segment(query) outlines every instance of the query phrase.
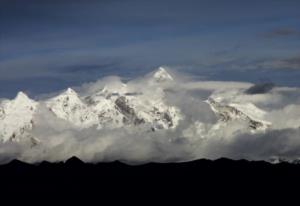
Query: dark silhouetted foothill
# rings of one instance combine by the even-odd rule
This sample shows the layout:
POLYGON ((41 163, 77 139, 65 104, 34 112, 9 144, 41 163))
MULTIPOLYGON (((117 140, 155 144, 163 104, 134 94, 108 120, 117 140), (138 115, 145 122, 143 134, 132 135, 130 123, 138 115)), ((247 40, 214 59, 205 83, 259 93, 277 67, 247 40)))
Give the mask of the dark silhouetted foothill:
POLYGON ((102 198, 106 195, 124 195, 133 198, 135 194, 143 194, 153 199, 154 195, 161 195, 168 197, 177 198, 176 194, 180 196, 186 195, 190 198, 190 194, 200 195, 208 192, 215 195, 218 192, 233 194, 231 187, 235 187, 235 191, 244 192, 246 191, 239 188, 249 188, 253 196, 252 187, 256 191, 260 190, 264 194, 271 188, 278 190, 289 187, 291 184, 298 185, 300 181, 300 165, 286 162, 275 164, 262 161, 235 160, 224 158, 218 159, 214 161, 210 160, 202 159, 189 162, 175 163, 150 163, 139 165, 129 165, 118 161, 103 163, 85 163, 76 157, 73 157, 66 161, 53 163, 47 162, 42 162, 38 164, 29 164, 16 160, 4 165, 0 165, 1 189, 5 191, 13 191, 9 194, 14 194, 20 190, 22 194, 26 193, 37 195, 38 192, 52 195, 53 192, 61 191, 61 194, 71 193, 74 199, 74 190, 81 195, 85 193, 89 196, 94 193, 98 196, 102 198))
MULTIPOLYGON (((23 171, 30 171, 30 175, 37 176, 41 175, 50 177, 56 174, 64 174, 68 179, 68 172, 76 173, 77 169, 80 169, 81 175, 87 175, 86 178, 93 178, 97 175, 108 177, 112 175, 115 177, 125 177, 130 178, 133 180, 140 177, 154 177, 163 178, 166 180, 174 178, 179 178, 183 175, 188 179, 200 180, 202 175, 209 177, 215 175, 220 178, 224 177, 224 171, 232 177, 238 177, 240 173, 247 174, 251 177, 255 174, 259 174, 259 176, 268 178, 275 175, 279 172, 283 174, 290 174, 285 178, 296 177, 300 177, 300 164, 284 162, 277 164, 272 164, 268 162, 262 161, 234 160, 225 158, 221 158, 216 160, 210 160, 202 159, 188 162, 174 163, 150 163, 138 165, 129 165, 119 161, 98 163, 97 164, 85 163, 77 157, 72 157, 66 161, 53 163, 47 162, 42 162, 38 164, 30 164, 22 162, 18 160, 14 160, 9 163, 4 165, 0 165, 0 176, 5 173, 9 176, 21 174, 24 175, 23 171), (76 168, 73 171, 72 168, 76 168), (48 171, 52 171, 49 174, 48 171), (272 172, 268 174, 271 170, 272 172)), ((279 175, 277 178, 281 178, 279 175)), ((97 177, 94 179, 97 181, 97 177)))
POLYGON ((5 166, 10 167, 14 169, 16 168, 17 169, 28 169, 34 167, 33 165, 23 162, 19 160, 13 160, 7 164, 7 165, 5 166))
POLYGON ((80 166, 86 164, 84 162, 77 157, 75 156, 72 157, 65 162, 66 165, 76 166, 80 166))

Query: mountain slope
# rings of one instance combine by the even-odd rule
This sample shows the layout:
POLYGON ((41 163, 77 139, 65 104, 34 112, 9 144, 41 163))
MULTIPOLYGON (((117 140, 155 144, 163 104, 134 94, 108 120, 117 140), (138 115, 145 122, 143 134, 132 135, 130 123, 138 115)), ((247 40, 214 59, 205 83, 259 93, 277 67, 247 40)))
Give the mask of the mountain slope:
POLYGON ((27 95, 22 92, 19 92, 16 97, 12 100, 6 100, 0 103, 0 138, 3 142, 12 141, 20 141, 20 139, 30 136, 29 131, 33 128, 34 124, 33 117, 37 109, 38 102, 30 99, 27 95))
POLYGON ((207 98, 209 99, 204 102, 208 103, 211 108, 215 114, 219 117, 219 121, 226 123, 235 120, 242 120, 246 122, 251 130, 264 130, 268 128, 271 124, 271 123, 263 120, 263 115, 264 117, 265 112, 261 110, 254 105, 249 103, 247 104, 242 105, 238 104, 223 104, 214 100, 213 98, 207 98))
POLYGON ((91 126, 95 124, 97 120, 97 118, 96 114, 92 113, 87 106, 80 98, 76 92, 70 88, 69 88, 64 92, 62 93, 57 96, 50 99, 46 101, 46 104, 50 111, 54 113, 57 117, 65 120, 70 122, 76 126, 82 128, 86 128, 91 126))

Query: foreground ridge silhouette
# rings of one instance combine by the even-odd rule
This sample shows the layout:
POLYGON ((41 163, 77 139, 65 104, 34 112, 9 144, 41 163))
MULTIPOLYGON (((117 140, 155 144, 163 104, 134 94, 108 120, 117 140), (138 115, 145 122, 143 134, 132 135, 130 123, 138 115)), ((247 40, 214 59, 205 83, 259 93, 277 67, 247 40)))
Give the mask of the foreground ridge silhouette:
POLYGON ((137 165, 130 165, 119 161, 95 163, 86 163, 74 156, 64 162, 60 162, 52 163, 45 161, 39 163, 33 164, 26 163, 18 160, 14 160, 6 164, 0 166, 0 176, 10 176, 14 178, 14 180, 20 177, 33 177, 37 178, 42 177, 60 177, 67 181, 68 178, 75 177, 83 179, 89 179, 97 175, 99 180, 107 181, 104 178, 111 177, 117 178, 128 177, 140 178, 147 177, 155 177, 167 179, 171 179, 175 177, 182 177, 186 179, 204 179, 204 177, 225 178, 231 177, 248 179, 252 177, 258 177, 268 179, 285 177, 286 178, 300 178, 300 164, 292 164, 287 162, 283 162, 276 164, 272 164, 268 162, 262 161, 234 160, 225 158, 214 160, 201 159, 188 162, 174 163, 149 163, 137 165))
MULTIPOLYGON (((300 164, 293 164, 285 162, 274 164, 263 161, 234 160, 223 158, 215 160, 210 160, 202 159, 189 162, 175 163, 150 163, 139 165, 129 165, 118 161, 97 163, 85 163, 75 156, 64 162, 51 163, 46 161, 34 164, 29 164, 18 160, 14 160, 4 165, 0 165, 0 177, 2 177, 0 190, 1 194, 8 194, 14 197, 18 194, 29 196, 34 194, 35 198, 38 194, 45 195, 54 193, 61 194, 64 198, 67 193, 74 199, 75 194, 82 196, 83 194, 88 197, 105 197, 114 196, 114 200, 120 200, 115 197, 121 197, 132 198, 137 196, 150 199, 161 197, 168 200, 170 198, 174 201, 178 198, 188 200, 213 196, 212 200, 223 201, 214 197, 229 197, 233 195, 248 198, 258 195, 268 199, 281 196, 285 192, 300 184, 300 164), (272 196, 266 196, 267 193, 272 194, 272 196)), ((109 202, 113 199, 108 198, 109 202)))

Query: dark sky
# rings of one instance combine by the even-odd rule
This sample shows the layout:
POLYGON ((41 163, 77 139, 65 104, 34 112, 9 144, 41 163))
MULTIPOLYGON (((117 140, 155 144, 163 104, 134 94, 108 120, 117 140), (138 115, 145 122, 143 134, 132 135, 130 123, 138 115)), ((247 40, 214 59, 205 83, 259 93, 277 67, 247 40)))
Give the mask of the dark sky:
POLYGON ((184 0, 45 0, 0 0, 0 97, 12 97, 19 90, 24 90, 32 95, 61 89, 67 86, 77 85, 87 81, 92 81, 106 75, 119 75, 129 78, 143 74, 161 65, 167 65, 179 70, 210 79, 258 82, 263 81, 271 81, 279 85, 300 86, 300 1, 295 0, 184 0))

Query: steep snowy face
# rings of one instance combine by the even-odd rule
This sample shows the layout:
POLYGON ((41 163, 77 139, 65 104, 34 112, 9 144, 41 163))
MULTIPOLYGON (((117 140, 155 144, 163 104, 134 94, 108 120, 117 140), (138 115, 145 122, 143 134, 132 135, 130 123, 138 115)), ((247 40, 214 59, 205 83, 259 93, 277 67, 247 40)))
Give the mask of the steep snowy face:
POLYGON ((68 121, 76 126, 80 128, 86 128, 91 126, 97 123, 97 118, 96 114, 94 114, 80 98, 76 92, 70 88, 69 88, 64 92, 62 93, 57 96, 50 99, 46 101, 46 104, 50 111, 54 113, 57 117, 68 121))
MULTIPOLYGON (((149 130, 166 129, 170 129, 175 128, 183 117, 179 109, 166 103, 163 89, 158 85, 150 89, 151 93, 143 93, 143 90, 139 91, 135 88, 134 89, 124 83, 119 82, 109 84, 87 96, 80 97, 75 91, 69 88, 64 92, 59 95, 48 100, 46 100, 46 104, 50 111, 54 113, 58 118, 66 120, 78 128, 87 128, 95 125, 98 129, 107 128, 118 128, 126 126, 130 126, 145 125, 149 130)), ((165 78, 173 79, 162 67, 156 72, 154 73, 151 79, 157 80, 157 79, 161 80, 165 78)))
POLYGON ((264 130, 270 127, 271 123, 264 120, 263 120, 265 113, 264 111, 258 108, 254 105, 250 103, 249 103, 242 105, 235 103, 227 104, 223 104, 219 102, 218 102, 212 98, 208 98, 205 102, 209 104, 213 112, 219 117, 219 121, 222 122, 226 123, 235 120, 242 120, 246 122, 252 131, 257 130, 264 130))
POLYGON ((154 130, 159 129, 164 129, 175 128, 178 124, 182 116, 179 109, 166 103, 164 99, 163 91, 157 87, 152 96, 150 96, 139 91, 135 91, 123 84, 119 89, 115 87, 111 88, 107 86, 95 94, 85 97, 84 100, 90 109, 97 114, 99 123, 98 127, 106 126, 116 128, 126 126, 148 125, 150 129, 154 130))
POLYGON ((97 119, 95 123, 97 125, 98 129, 105 127, 115 128, 123 126, 122 125, 122 115, 116 110, 114 101, 113 100, 119 95, 115 90, 113 91, 109 91, 106 86, 105 88, 104 88, 98 92, 89 96, 84 97, 83 99, 85 103, 91 112, 96 115, 96 119, 97 119))
POLYGON ((4 142, 11 141, 19 141, 23 138, 31 138, 29 131, 33 128, 34 124, 33 117, 37 109, 38 103, 30 99, 27 95, 22 92, 19 92, 14 100, 5 100, 0 103, 0 141, 4 142))
POLYGON ((168 73, 164 67, 159 67, 155 73, 154 72, 153 79, 158 83, 170 81, 173 81, 174 80, 172 76, 168 73))
POLYGON ((165 103, 163 98, 151 99, 142 94, 138 96, 121 96, 117 98, 115 102, 117 110, 124 115, 124 121, 130 123, 137 125, 142 124, 150 124, 152 130, 160 129, 164 129, 175 128, 179 124, 179 120, 182 119, 182 115, 179 109, 173 106, 170 106, 165 103))

